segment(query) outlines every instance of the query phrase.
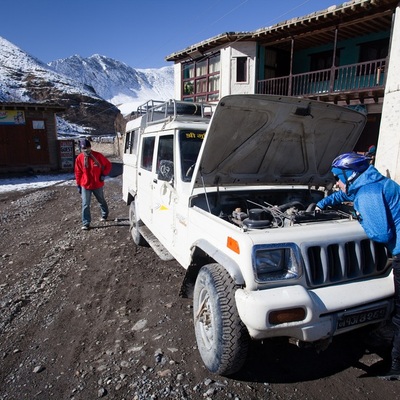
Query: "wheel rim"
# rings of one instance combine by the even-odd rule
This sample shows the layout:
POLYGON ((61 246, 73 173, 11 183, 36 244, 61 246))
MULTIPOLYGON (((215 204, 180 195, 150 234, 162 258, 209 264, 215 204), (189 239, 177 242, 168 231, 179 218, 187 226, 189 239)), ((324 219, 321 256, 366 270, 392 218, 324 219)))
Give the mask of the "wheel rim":
POLYGON ((203 288, 199 295, 199 299, 197 317, 198 331, 203 342, 205 346, 208 350, 212 348, 214 343, 213 318, 212 309, 209 294, 207 290, 203 288))

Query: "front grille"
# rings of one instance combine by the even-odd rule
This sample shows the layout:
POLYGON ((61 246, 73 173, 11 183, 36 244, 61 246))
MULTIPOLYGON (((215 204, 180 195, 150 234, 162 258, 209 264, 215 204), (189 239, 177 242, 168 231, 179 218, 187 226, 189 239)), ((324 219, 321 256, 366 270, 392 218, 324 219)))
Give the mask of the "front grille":
POLYGON ((336 243, 323 246, 313 246, 306 248, 304 254, 305 267, 307 275, 308 283, 311 287, 315 287, 322 286, 334 283, 350 281, 365 277, 373 276, 382 274, 388 266, 388 254, 384 245, 367 239, 356 242, 336 243))

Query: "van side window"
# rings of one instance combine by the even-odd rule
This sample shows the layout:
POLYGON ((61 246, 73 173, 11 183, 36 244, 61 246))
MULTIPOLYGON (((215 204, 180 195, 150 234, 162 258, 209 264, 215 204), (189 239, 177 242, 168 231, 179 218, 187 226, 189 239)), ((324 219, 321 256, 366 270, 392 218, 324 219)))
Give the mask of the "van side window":
POLYGON ((160 136, 159 141, 158 147, 157 162, 157 174, 159 171, 159 167, 161 159, 162 160, 173 161, 173 135, 168 135, 164 136, 160 136))
POLYGON ((172 135, 163 135, 159 137, 157 156, 156 171, 159 180, 164 181, 169 181, 173 182, 174 174, 174 154, 173 150, 174 136, 172 135))
POLYGON ((147 137, 143 139, 142 148, 141 167, 146 170, 151 171, 152 167, 154 150, 155 141, 155 137, 147 137))
POLYGON ((130 131, 126 132, 125 144, 124 153, 127 154, 136 154, 137 143, 138 137, 138 130, 133 130, 135 131, 130 131))

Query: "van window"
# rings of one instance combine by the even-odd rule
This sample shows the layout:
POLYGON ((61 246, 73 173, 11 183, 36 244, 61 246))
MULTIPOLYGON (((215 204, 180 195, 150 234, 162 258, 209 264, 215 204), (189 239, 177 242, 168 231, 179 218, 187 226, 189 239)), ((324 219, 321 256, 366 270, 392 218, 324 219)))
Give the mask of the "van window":
POLYGON ((130 131, 126 132, 125 143, 124 153, 127 154, 136 154, 137 146, 138 134, 138 130, 133 130, 135 131, 130 131))
POLYGON ((159 140, 157 158, 157 173, 159 173, 160 160, 164 160, 173 162, 174 159, 173 154, 173 135, 167 135, 163 136, 160 136, 159 140))
POLYGON ((155 137, 145 137, 147 138, 143 138, 142 147, 141 167, 146 170, 151 171, 152 167, 154 151, 155 137))

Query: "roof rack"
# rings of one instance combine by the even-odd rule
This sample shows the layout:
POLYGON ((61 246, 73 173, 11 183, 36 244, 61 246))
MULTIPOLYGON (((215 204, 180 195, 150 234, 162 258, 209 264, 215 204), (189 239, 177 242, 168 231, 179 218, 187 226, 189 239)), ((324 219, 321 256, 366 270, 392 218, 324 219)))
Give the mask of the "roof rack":
POLYGON ((150 100, 138 107, 136 114, 137 117, 142 116, 146 116, 146 124, 157 123, 166 120, 174 120, 178 119, 191 120, 197 120, 210 119, 213 111, 213 104, 198 102, 197 103, 170 99, 172 100, 164 101, 150 100))

